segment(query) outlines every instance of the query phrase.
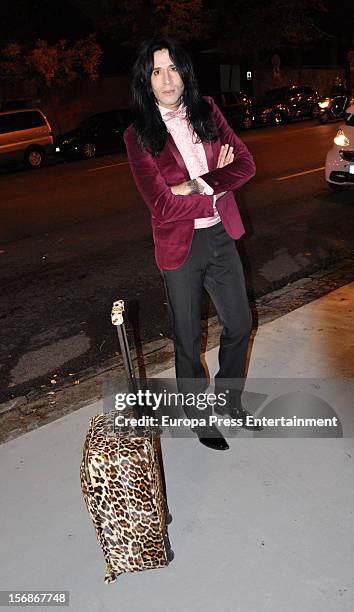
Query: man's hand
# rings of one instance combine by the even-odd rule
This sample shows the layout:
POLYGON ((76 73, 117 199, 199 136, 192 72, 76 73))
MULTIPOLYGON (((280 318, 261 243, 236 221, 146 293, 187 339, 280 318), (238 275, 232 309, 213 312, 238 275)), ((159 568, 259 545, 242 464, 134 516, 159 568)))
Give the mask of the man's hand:
POLYGON ((217 168, 221 168, 233 162, 234 158, 233 149, 233 147, 231 147, 227 144, 223 145, 222 144, 220 151, 217 164, 217 168))
POLYGON ((178 185, 172 186, 171 189, 172 194, 177 195, 188 195, 187 191, 186 190, 186 182, 185 182, 178 185))

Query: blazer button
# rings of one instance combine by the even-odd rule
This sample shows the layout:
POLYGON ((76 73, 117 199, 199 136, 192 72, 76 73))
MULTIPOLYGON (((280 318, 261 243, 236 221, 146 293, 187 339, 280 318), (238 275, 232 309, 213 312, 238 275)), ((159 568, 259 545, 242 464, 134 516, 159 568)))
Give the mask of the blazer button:
POLYGON ((218 181, 214 181, 215 185, 219 185, 219 182, 218 181))

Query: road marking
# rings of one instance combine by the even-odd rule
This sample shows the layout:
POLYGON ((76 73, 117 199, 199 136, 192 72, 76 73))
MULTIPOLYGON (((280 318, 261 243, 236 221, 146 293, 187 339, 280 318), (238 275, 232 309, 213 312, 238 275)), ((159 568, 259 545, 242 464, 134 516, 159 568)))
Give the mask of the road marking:
POLYGON ((277 178, 276 180, 279 181, 286 180, 295 177, 307 174, 316 172, 321 171, 325 169, 325 167, 321 167, 315 169, 296 173, 282 177, 277 178))
MULTIPOLYGON (((288 131, 292 134, 294 134, 306 131, 314 130, 319 128, 323 128, 325 125, 329 127, 333 124, 332 123, 328 124, 321 124, 306 126, 297 128, 299 129, 290 130, 288 131)), ((334 126, 335 125, 339 122, 333 122, 334 126)), ((290 124, 288 127, 292 127, 290 124)))
POLYGON ((127 165, 130 163, 128 162, 120 162, 122 163, 117 163, 103 166, 101 167, 97 167, 86 171, 91 172, 101 170, 112 167, 116 166, 127 165))

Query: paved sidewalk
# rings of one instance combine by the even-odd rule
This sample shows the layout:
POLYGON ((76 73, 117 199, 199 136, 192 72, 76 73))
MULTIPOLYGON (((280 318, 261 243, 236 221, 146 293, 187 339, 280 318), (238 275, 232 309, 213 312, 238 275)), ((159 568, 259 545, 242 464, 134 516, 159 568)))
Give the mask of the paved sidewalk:
MULTIPOLYGON (((3 554, 1 589, 57 589, 70 590, 70 609, 76 612, 213 612, 217 610, 228 612, 352 612, 354 605, 353 573, 354 447, 353 437, 296 439, 263 438, 244 432, 229 440, 231 450, 221 453, 207 449, 195 439, 166 438, 162 440, 170 510, 174 518, 168 533, 176 558, 167 568, 122 576, 112 585, 104 585, 105 564, 81 494, 79 472, 83 441, 89 418, 101 410, 101 403, 94 403, 0 446, 0 470, 2 494, 1 538, 3 554)), ((251 352, 248 376, 252 378, 354 378, 353 318, 354 306, 354 287, 353 283, 258 328, 251 352)), ((211 376, 216 372, 217 348, 205 354, 211 376)), ((173 376, 173 372, 165 371, 164 376, 173 376)))

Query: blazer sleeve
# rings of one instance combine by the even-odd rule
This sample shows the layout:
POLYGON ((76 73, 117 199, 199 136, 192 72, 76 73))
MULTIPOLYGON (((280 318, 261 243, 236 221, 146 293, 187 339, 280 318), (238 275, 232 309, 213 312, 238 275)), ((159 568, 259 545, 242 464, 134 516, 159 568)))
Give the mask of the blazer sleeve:
POLYGON ((213 188, 215 194, 226 191, 233 191, 239 188, 254 176, 256 171, 256 167, 252 155, 246 146, 230 127, 220 110, 211 97, 206 97, 213 110, 215 123, 220 130, 220 136, 221 144, 228 144, 233 147, 234 161, 226 166, 222 168, 212 170, 200 177, 213 188))
POLYGON ((135 183, 140 194, 150 210, 153 217, 162 222, 172 222, 186 220, 193 220, 197 218, 214 216, 213 202, 214 200, 213 195, 193 194, 184 196, 180 195, 174 195, 171 191, 160 171, 155 158, 149 153, 141 148, 138 143, 134 127, 132 125, 124 131, 124 139, 126 146, 128 158, 135 183))

